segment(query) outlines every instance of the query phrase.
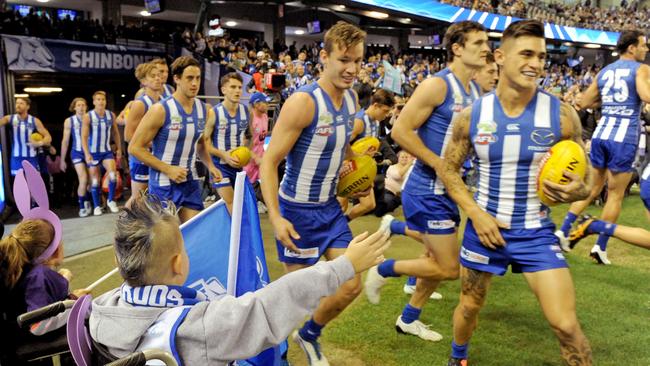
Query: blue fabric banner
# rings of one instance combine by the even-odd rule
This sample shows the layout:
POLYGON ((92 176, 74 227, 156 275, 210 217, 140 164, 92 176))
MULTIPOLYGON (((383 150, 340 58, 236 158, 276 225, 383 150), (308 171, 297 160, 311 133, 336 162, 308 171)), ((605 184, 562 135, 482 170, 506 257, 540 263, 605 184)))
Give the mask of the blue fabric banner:
MULTIPOLYGON (((193 288, 205 294, 210 300, 226 294, 237 296, 262 288, 270 282, 264 251, 262 236, 254 191, 244 172, 238 174, 235 189, 232 218, 222 200, 214 204, 181 226, 181 230, 190 262, 190 272, 185 286, 193 288)), ((275 347, 264 351, 256 357, 243 361, 237 361, 237 365, 268 366, 276 366, 280 364, 281 347, 275 347)))
POLYGON ((132 73, 138 64, 150 61, 155 58, 164 56, 162 52, 154 50, 111 45, 59 40, 44 39, 32 37, 2 35, 9 70, 16 71, 65 72, 78 73, 132 73))

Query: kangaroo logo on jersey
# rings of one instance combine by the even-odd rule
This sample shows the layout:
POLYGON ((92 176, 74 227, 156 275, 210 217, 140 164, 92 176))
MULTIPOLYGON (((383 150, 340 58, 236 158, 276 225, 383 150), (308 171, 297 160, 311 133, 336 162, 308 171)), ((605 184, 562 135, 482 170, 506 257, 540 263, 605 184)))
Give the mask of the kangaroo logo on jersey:
POLYGON ((539 145, 548 146, 553 144, 555 140, 555 136, 553 132, 549 130, 543 129, 537 129, 532 132, 530 136, 532 141, 539 145))
POLYGON ((197 127, 199 131, 203 131, 205 127, 205 119, 201 118, 197 119, 197 127))

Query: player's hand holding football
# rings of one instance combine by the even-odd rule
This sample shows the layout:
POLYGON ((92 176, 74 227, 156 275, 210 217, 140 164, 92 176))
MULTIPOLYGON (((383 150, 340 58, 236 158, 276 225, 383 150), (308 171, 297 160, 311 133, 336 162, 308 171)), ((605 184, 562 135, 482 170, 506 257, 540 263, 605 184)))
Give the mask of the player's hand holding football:
POLYGON ((226 155, 225 153, 224 159, 228 165, 234 168, 241 168, 241 165, 238 157, 231 155, 229 151, 226 155))
POLYGON ((292 239, 300 239, 300 235, 295 231, 293 224, 281 216, 270 216, 270 220, 274 228, 276 237, 282 244, 285 247, 293 252, 298 253, 300 249, 293 243, 292 239))
POLYGON ((187 169, 182 167, 176 166, 172 166, 170 165, 167 170, 166 174, 170 179, 176 183, 181 183, 186 181, 187 177, 187 169))
POLYGON ((378 231, 371 235, 365 232, 353 238, 348 247, 344 255, 349 259, 353 266, 356 273, 360 273, 384 261, 383 253, 387 250, 391 243, 389 240, 390 234, 384 231, 378 231))
POLYGON ((555 202, 562 203, 568 203, 585 199, 589 196, 589 190, 585 182, 577 174, 564 170, 563 175, 570 180, 568 184, 558 184, 545 179, 543 183, 544 185, 543 190, 546 197, 555 202))
POLYGON ((500 232, 500 228, 508 228, 508 225, 501 222, 491 215, 480 209, 477 209, 472 215, 468 215, 472 221, 472 223, 481 243, 485 246, 493 250, 506 244, 500 232))
POLYGON ((350 194, 348 197, 350 199, 357 199, 363 197, 369 196, 373 188, 373 186, 372 186, 367 189, 363 191, 350 194))

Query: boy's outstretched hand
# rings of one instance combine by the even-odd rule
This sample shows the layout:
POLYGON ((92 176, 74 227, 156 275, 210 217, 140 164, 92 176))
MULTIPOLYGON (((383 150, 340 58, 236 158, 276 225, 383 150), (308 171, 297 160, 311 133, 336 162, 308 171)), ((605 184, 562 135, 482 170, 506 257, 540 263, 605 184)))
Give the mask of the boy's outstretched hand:
POLYGON ((353 266, 356 273, 360 273, 384 261, 383 253, 387 250, 391 243, 389 240, 390 234, 383 231, 378 231, 371 235, 365 232, 353 238, 348 247, 344 255, 349 259, 353 266))

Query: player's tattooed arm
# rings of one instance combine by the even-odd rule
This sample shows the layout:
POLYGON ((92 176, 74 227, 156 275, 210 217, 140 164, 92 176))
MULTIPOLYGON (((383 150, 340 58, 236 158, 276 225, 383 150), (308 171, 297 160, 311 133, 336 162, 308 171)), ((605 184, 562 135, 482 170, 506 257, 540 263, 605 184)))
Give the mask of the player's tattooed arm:
POLYGON ((439 175, 443 181, 449 195, 465 212, 471 220, 481 242, 484 246, 493 249, 506 243, 500 233, 499 228, 506 228, 508 227, 480 208, 465 185, 461 177, 460 170, 471 148, 470 133, 470 128, 471 106, 462 111, 454 121, 453 126, 452 138, 444 153, 443 166, 439 175))
POLYGON ((453 123, 453 127, 451 141, 444 152, 444 159, 441 177, 450 196, 461 205, 462 208, 467 211, 471 206, 476 205, 470 193, 466 187, 459 172, 470 150, 470 142, 469 131, 471 108, 467 108, 461 112, 453 123))
MULTIPOLYGON (((589 169, 588 168, 584 180, 577 175, 571 172, 565 171, 564 174, 571 181, 565 185, 556 184, 546 181, 544 183, 544 190, 546 195, 554 201, 567 203, 582 200, 588 197, 591 189, 589 169)), ((581 123, 579 118, 575 109, 566 103, 562 103, 560 107, 560 119, 563 139, 569 139, 579 144, 584 151, 585 148, 581 137, 582 133, 581 123)), ((588 157, 585 152, 585 158, 588 162, 588 157)))

